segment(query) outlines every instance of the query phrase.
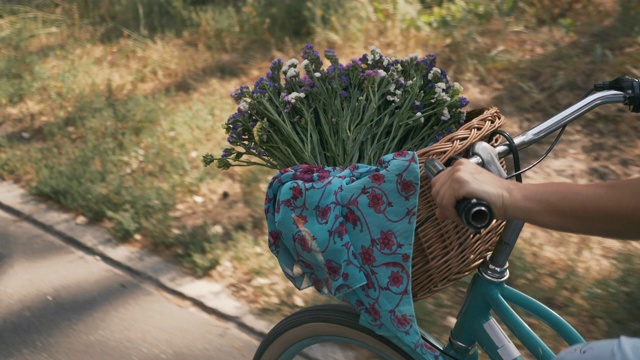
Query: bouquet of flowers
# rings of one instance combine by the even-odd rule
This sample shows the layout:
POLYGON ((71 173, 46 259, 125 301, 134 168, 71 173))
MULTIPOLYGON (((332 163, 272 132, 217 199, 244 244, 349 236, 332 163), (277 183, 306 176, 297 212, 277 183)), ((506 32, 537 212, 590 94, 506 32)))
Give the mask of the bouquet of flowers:
POLYGON ((417 150, 432 144, 446 135, 457 130, 464 120, 468 100, 461 95, 463 88, 457 83, 451 83, 444 69, 436 67, 436 56, 430 54, 423 57, 414 54, 401 59, 383 55, 378 48, 372 47, 370 52, 341 65, 335 51, 325 49, 324 56, 329 63, 325 69, 318 51, 308 44, 302 50, 301 61, 294 59, 285 62, 280 59, 274 60, 265 76, 257 80, 252 89, 248 86, 242 86, 231 95, 238 105, 237 112, 231 115, 223 126, 228 136, 229 147, 225 148, 219 158, 207 153, 203 158, 205 165, 215 164, 222 169, 238 166, 260 165, 279 170, 300 164, 345 167, 357 163, 373 165, 384 155, 403 150, 417 150))

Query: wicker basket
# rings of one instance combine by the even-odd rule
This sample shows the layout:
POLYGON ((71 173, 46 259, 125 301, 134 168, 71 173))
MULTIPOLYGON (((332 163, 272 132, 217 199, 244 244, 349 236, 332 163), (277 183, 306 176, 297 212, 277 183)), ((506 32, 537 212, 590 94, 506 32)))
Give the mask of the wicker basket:
MULTIPOLYGON (((435 203, 431 196, 431 187, 429 177, 422 173, 421 180, 418 213, 412 265, 412 290, 414 301, 424 299, 449 286, 461 278, 469 274, 490 254, 504 227, 503 221, 495 221, 479 234, 475 234, 465 226, 451 221, 441 221, 435 217, 435 203)), ((437 143, 417 152, 421 167, 426 158, 436 158, 442 162, 452 157, 464 154, 475 141, 484 140, 504 123, 505 119, 495 107, 470 111, 467 115, 467 121, 460 129, 444 138, 437 143)))

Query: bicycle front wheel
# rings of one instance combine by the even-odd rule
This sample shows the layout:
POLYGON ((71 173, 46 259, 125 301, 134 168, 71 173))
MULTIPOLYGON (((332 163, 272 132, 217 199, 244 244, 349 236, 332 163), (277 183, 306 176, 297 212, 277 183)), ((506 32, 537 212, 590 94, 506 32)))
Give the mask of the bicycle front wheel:
POLYGON ((272 329, 263 340, 254 356, 254 360, 330 359, 414 359, 392 342, 358 323, 359 314, 349 305, 338 304, 313 306, 299 311, 285 318, 272 329))

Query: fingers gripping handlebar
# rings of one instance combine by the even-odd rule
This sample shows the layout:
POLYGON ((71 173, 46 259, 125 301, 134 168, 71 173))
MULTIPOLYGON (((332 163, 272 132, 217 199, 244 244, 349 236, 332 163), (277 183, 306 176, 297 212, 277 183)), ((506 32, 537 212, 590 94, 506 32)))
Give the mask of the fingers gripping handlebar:
MULTIPOLYGON (((486 201, 479 199, 462 199, 457 202, 456 206, 456 210, 465 225, 473 230, 477 233, 489 226, 494 221, 494 215, 490 205, 486 201)), ((507 175, 501 166, 500 162, 494 147, 485 142, 475 142, 470 149, 470 155, 475 156, 481 159, 481 163, 484 168, 498 176, 505 178, 507 175)), ((446 168, 437 159, 431 158, 425 160, 423 167, 426 174, 431 178, 433 178, 446 168)))
MULTIPOLYGON (((465 198, 457 202, 455 207, 458 214, 463 221, 464 224, 476 232, 478 232, 490 225, 494 218, 492 209, 488 203, 482 200, 465 198)), ((445 169, 444 165, 440 163, 437 159, 431 158, 424 161, 424 169, 426 174, 432 179, 445 169)))

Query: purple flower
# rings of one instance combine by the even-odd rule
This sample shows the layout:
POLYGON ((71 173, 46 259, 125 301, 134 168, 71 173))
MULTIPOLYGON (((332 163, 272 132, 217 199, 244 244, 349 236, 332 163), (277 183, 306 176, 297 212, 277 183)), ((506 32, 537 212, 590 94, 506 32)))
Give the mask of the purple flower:
POLYGON ((343 71, 344 71, 344 65, 340 64, 336 64, 338 65, 329 65, 329 67, 327 69, 327 73, 330 74, 339 73, 343 71))
POLYGON ((250 89, 248 86, 244 85, 239 87, 236 91, 231 93, 231 97, 238 103, 239 102, 250 93, 250 89))
POLYGON ((253 95, 260 94, 266 94, 269 89, 277 88, 278 84, 275 83, 267 78, 261 77, 256 82, 253 86, 253 91, 251 92, 253 95))
POLYGON ((222 150, 221 158, 226 158, 233 154, 234 149, 232 148, 226 148, 222 150))
POLYGON ((335 52, 335 51, 330 49, 326 49, 324 52, 325 57, 327 58, 334 67, 337 67, 339 64, 340 66, 338 57, 335 52))
POLYGON ((345 98, 349 96, 349 93, 345 90, 341 90, 340 93, 340 97, 345 98))
POLYGON ((447 85, 449 84, 449 80, 446 70, 442 68, 440 68, 441 72, 441 75, 444 81, 447 85))
POLYGON ((229 116, 225 124, 229 126, 235 123, 237 119, 243 115, 237 112, 229 116))
POLYGON ((460 108, 464 108, 465 107, 469 104, 469 100, 466 97, 462 96, 460 98, 460 108))
POLYGON ((345 86, 349 86, 349 80, 347 76, 346 75, 342 75, 340 78, 340 80, 343 84, 345 86))
POLYGON ((427 72, 431 70, 432 68, 436 66, 436 56, 432 54, 427 54, 424 58, 416 61, 414 65, 419 65, 424 64, 426 69, 427 69, 427 72))
POLYGON ((312 70, 315 72, 319 71, 323 65, 323 63, 319 56, 319 52, 314 49, 313 45, 309 44, 305 44, 301 57, 304 60, 308 60, 311 65, 312 70))
POLYGON ((278 59, 273 60, 270 66, 270 72, 273 74, 280 74, 281 71, 284 66, 284 63, 282 59, 280 58, 276 58, 278 59))
POLYGON ((352 58, 351 60, 350 58, 350 63, 346 65, 346 68, 356 67, 360 68, 362 66, 362 62, 361 59, 356 58, 352 58))
POLYGON ((305 86, 311 87, 315 86, 315 84, 312 79, 309 76, 305 75, 301 78, 301 79, 305 86))

